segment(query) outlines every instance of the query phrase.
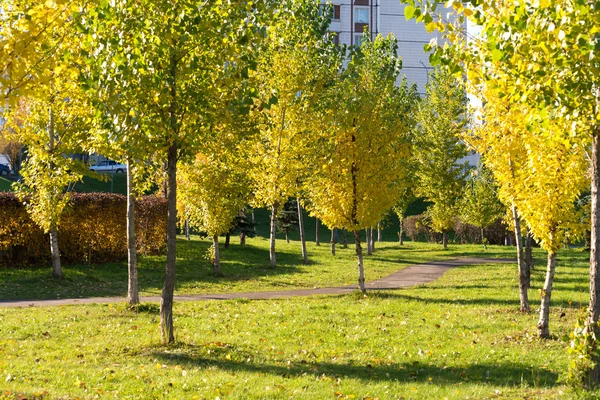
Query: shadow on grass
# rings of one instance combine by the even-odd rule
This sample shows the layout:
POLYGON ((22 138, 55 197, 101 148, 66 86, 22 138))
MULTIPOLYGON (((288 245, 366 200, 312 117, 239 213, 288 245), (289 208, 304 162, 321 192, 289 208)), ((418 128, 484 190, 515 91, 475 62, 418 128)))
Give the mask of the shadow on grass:
MULTIPOLYGON (((69 265, 63 267, 64 279, 56 279, 52 277, 50 267, 5 268, 0 270, 0 279, 5 285, 0 286, 0 300, 38 300, 64 298, 126 296, 128 279, 127 262, 84 265, 69 265)), ((250 244, 233 246, 222 250, 222 276, 215 277, 210 264, 203 256, 209 247, 209 242, 178 240, 176 275, 176 288, 188 285, 205 286, 213 284, 227 285, 236 282, 283 275, 301 274, 302 257, 300 253, 277 252, 278 267, 268 268, 269 256, 268 248, 259 248, 250 244)), ((138 283, 140 292, 157 295, 162 291, 165 268, 165 256, 140 256, 138 268, 138 283)), ((273 282, 273 286, 289 286, 288 282, 273 282)))
POLYGON ((385 365, 357 363, 339 364, 310 360, 300 360, 288 365, 283 360, 279 363, 267 363, 248 361, 227 360, 225 356, 233 351, 246 359, 256 353, 251 349, 238 348, 229 344, 223 347, 180 344, 175 348, 169 348, 168 352, 154 349, 151 354, 162 362, 191 367, 214 367, 234 373, 246 372, 291 378, 312 375, 315 379, 325 375, 329 377, 346 377, 369 381, 389 381, 431 383, 437 385, 453 385, 463 382, 472 382, 497 386, 512 387, 520 387, 524 384, 533 387, 547 387, 555 385, 559 375, 554 372, 518 363, 502 363, 498 364, 484 363, 472 364, 466 367, 450 367, 423 363, 418 361, 397 363, 385 365), (208 347, 211 351, 211 356, 206 357, 208 347))

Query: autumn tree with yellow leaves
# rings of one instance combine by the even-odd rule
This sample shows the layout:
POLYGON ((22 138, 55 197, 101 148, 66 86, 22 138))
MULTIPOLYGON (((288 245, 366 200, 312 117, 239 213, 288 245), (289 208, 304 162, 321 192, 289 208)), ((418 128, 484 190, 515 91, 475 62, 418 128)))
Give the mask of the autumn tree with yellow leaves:
POLYGON ((408 183, 406 160, 410 153, 410 142, 411 126, 407 124, 409 114, 417 98, 416 90, 403 81, 400 86, 394 86, 402 64, 396 53, 397 46, 395 38, 378 37, 372 42, 366 36, 360 46, 350 50, 348 65, 341 71, 335 84, 328 91, 328 105, 322 115, 322 139, 316 150, 318 168, 306 182, 305 188, 310 202, 310 213, 321 220, 331 229, 346 229, 354 234, 358 267, 358 284, 362 292, 366 290, 360 231, 377 224, 396 203, 399 195, 408 183))

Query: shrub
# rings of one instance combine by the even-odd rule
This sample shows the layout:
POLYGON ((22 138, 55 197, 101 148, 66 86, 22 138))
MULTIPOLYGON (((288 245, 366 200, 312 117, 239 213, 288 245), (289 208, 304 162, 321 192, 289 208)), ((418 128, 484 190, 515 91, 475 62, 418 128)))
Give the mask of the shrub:
POLYGON ((437 233, 427 225, 427 217, 423 214, 411 216, 405 218, 403 222, 404 226, 404 231, 409 238, 413 241, 417 241, 424 240, 431 243, 435 243, 439 241, 441 237, 441 235, 437 233))
MULTIPOLYGON (((64 263, 99 262, 118 261, 126 258, 126 198, 122 195, 102 193, 73 193, 68 207, 60 220, 58 233, 61 258, 64 263)), ((6 266, 33 265, 47 264, 50 260, 49 237, 29 217, 22 203, 11 193, 0 193, 0 251, 1 263, 6 266)), ((136 221, 137 249, 144 254, 160 254, 164 248, 166 237, 166 200, 152 196, 140 198, 136 203, 136 221)))
MULTIPOLYGON (((455 233, 455 241, 456 241, 462 244, 469 243, 481 243, 481 235, 480 228, 457 219, 453 229, 455 233)), ((484 229, 484 234, 488 244, 504 245, 507 232, 507 228, 502 219, 498 218, 491 225, 484 229)))

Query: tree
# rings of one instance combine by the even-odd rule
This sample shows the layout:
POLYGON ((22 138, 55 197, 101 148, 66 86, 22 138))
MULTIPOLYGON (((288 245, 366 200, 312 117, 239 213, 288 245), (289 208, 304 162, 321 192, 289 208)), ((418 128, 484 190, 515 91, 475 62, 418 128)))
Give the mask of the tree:
POLYGON ((459 203, 459 208, 461 219, 465 222, 480 228, 482 245, 487 249, 487 242, 483 230, 503 215, 504 208, 497 195, 497 191, 491 171, 481 163, 477 170, 473 171, 470 177, 466 182, 462 197, 459 203))
POLYGON ((22 181, 15 185, 16 194, 25 204, 28 212, 32 218, 50 237, 53 275, 59 278, 63 277, 58 240, 58 233, 61 215, 68 204, 71 187, 89 170, 82 162, 68 156, 82 151, 88 129, 86 115, 88 108, 83 97, 74 84, 63 76, 62 80, 38 89, 33 97, 22 99, 22 105, 7 115, 6 125, 9 138, 24 144, 28 149, 28 157, 24 160, 21 170, 22 181))
POLYGON ((417 164, 416 173, 417 183, 416 194, 423 197, 432 204, 427 211, 428 220, 433 230, 442 234, 444 249, 447 249, 447 231, 453 228, 455 217, 458 213, 457 201, 460 197, 467 169, 467 164, 458 164, 459 160, 467 155, 467 148, 460 138, 469 123, 466 92, 463 84, 451 75, 440 70, 435 70, 430 77, 430 83, 426 85, 426 94, 423 100, 417 105, 414 117, 417 123, 414 138, 414 159, 417 164))
MULTIPOLYGON (((393 208, 393 211, 397 216, 399 220, 399 230, 398 234, 399 244, 401 247, 403 244, 404 220, 408 207, 415 199, 412 185, 407 187, 399 193, 399 196, 393 208)), ((409 176, 413 176, 411 173, 409 176)))
POLYGON ((190 225, 195 228, 205 232, 212 238, 213 242, 212 250, 213 254, 213 271, 216 276, 221 276, 220 265, 219 236, 228 232, 233 228, 234 222, 240 211, 246 204, 249 196, 248 189, 248 180, 242 168, 232 160, 237 154, 228 147, 223 146, 224 151, 217 151, 213 148, 205 154, 198 154, 192 164, 181 165, 179 174, 180 192, 180 203, 186 210, 190 225))
POLYGON ((286 201, 283 207, 279 212, 277 216, 277 230, 282 233, 285 233, 286 241, 289 244, 289 232, 294 229, 299 225, 298 210, 296 200, 293 199, 286 201))
POLYGON ((415 93, 414 87, 410 89, 404 80, 398 88, 395 84, 401 65, 396 53, 396 39, 378 36, 372 43, 366 35, 360 47, 351 49, 347 66, 341 70, 339 77, 327 93, 328 107, 323 107, 321 132, 324 139, 314 151, 318 156, 316 165, 322 165, 307 181, 305 188, 310 200, 310 213, 331 228, 345 228, 354 233, 358 263, 358 283, 361 290, 365 291, 364 267, 360 235, 360 230, 376 224, 395 203, 405 183, 405 158, 410 154, 410 126, 406 125, 405 117, 414 105, 415 93))
POLYGON ((68 155, 83 152, 88 126, 89 108, 78 84, 79 65, 77 51, 79 42, 73 20, 73 13, 79 10, 79 4, 50 1, 41 4, 26 0, 17 1, 5 0, 0 3, 2 11, 0 15, 0 45, 3 49, 0 59, 0 89, 6 102, 2 110, 7 120, 5 133, 12 140, 28 147, 28 157, 21 170, 22 182, 16 185, 17 195, 27 203, 27 208, 32 218, 50 237, 53 273, 57 277, 63 277, 58 242, 58 227, 61 214, 68 203, 70 189, 88 169, 68 155))
POLYGON ((175 277, 177 221, 177 164, 194 158, 203 143, 203 133, 219 105, 218 100, 223 93, 224 82, 237 77, 247 70, 246 56, 256 42, 262 23, 260 19, 268 15, 263 12, 264 2, 250 3, 229 1, 199 4, 192 0, 156 1, 143 0, 134 4, 124 0, 120 0, 87 9, 85 17, 86 21, 98 21, 98 25, 85 30, 89 41, 96 35, 102 37, 103 45, 93 49, 92 55, 99 60, 110 60, 106 66, 113 71, 112 80, 131 98, 136 95, 143 119, 139 121, 148 137, 148 143, 152 143, 166 156, 168 217, 167 238, 167 258, 161 302, 161 336, 165 343, 174 341, 173 320, 173 300, 175 277))
POLYGON ((256 116, 260 132, 256 141, 252 156, 254 165, 251 172, 255 184, 254 193, 254 204, 271 208, 270 235, 270 268, 276 267, 275 239, 277 215, 280 207, 289 198, 297 196, 299 189, 298 184, 306 172, 306 166, 310 164, 303 159, 308 153, 304 152, 311 140, 306 128, 308 107, 323 84, 322 76, 331 70, 331 58, 327 55, 334 48, 331 39, 326 33, 329 25, 329 15, 321 13, 319 2, 314 0, 287 0, 280 3, 275 12, 274 20, 267 29, 266 44, 261 50, 254 79, 260 89, 256 116))
MULTIPOLYGON (((570 0, 514 3, 477 0, 468 5, 458 2, 451 3, 462 20, 468 18, 481 27, 482 37, 470 41, 453 26, 446 24, 440 19, 434 20, 435 3, 417 2, 420 7, 416 8, 412 5, 408 17, 415 16, 427 24, 428 28, 445 30, 444 36, 455 46, 436 47, 433 58, 450 65, 454 71, 460 71, 462 65, 472 81, 485 83, 508 81, 511 85, 506 93, 509 101, 519 107, 523 104, 537 105, 539 112, 558 115, 568 121, 574 129, 573 134, 564 141, 575 146, 591 146, 591 200, 592 205, 590 275, 590 306, 585 331, 590 332, 589 349, 595 349, 600 332, 600 214, 600 125, 597 116, 600 112, 600 98, 598 44, 598 33, 600 29, 600 9, 592 2, 581 2, 570 0)), ((587 386, 597 385, 600 381, 600 355, 592 351, 584 356, 592 361, 587 367, 588 372, 583 380, 587 386)))

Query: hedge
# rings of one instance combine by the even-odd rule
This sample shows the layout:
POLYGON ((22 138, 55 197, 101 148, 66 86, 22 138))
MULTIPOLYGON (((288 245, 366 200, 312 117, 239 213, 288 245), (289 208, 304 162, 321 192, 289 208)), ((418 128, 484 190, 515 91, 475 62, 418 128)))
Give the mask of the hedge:
MULTIPOLYGON (((441 242, 442 238, 441 234, 435 232, 428 226, 426 216, 423 214, 406 217, 403 222, 404 232, 412 241, 426 241, 432 243, 441 242)), ((479 228, 463 222, 457 217, 452 231, 448 232, 454 241, 462 244, 469 243, 481 243, 481 233, 479 228)), ((484 229, 484 234, 489 244, 493 244, 504 245, 507 233, 512 236, 511 243, 514 243, 514 234, 506 227, 501 219, 497 219, 492 225, 484 229)))
MULTIPOLYGON (((68 207, 60 220, 58 235, 61 260, 65 263, 96 263, 126 260, 126 197, 118 194, 98 193, 73 193, 68 207)), ((5 266, 45 265, 50 263, 50 247, 49 237, 31 220, 22 203, 11 193, 0 193, 0 263, 5 266)), ((136 228, 138 252, 149 255, 163 254, 166 240, 167 208, 165 199, 147 195, 136 202, 136 228)))

